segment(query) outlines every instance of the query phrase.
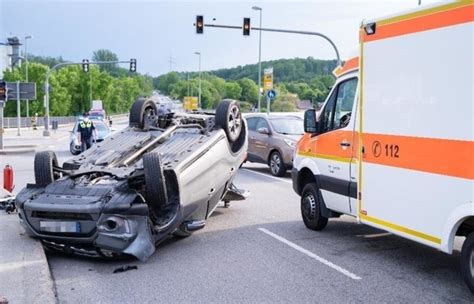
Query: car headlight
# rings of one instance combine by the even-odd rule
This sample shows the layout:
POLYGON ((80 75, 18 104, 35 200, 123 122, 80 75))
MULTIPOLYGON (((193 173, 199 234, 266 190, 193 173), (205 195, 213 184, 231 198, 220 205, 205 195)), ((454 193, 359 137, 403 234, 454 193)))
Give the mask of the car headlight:
POLYGON ((289 146, 293 148, 297 147, 296 146, 296 141, 291 140, 287 139, 284 139, 285 143, 289 146))

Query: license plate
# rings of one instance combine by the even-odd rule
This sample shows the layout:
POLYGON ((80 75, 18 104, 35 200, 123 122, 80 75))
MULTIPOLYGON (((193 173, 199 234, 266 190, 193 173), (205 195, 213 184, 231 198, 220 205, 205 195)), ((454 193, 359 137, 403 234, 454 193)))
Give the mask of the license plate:
POLYGON ((73 233, 80 233, 81 229, 80 224, 80 222, 71 222, 51 221, 40 221, 40 231, 48 232, 52 232, 73 233))

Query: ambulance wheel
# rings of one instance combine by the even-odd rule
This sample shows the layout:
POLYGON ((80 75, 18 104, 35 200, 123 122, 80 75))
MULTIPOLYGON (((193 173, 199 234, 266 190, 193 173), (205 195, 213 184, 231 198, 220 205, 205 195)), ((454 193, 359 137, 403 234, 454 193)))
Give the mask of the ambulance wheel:
POLYGON ((225 132, 230 143, 236 142, 239 138, 243 125, 242 115, 241 114, 239 105, 237 101, 233 100, 226 99, 221 101, 216 109, 216 113, 215 117, 216 125, 222 128, 225 132))
POLYGON ((324 217, 321 213, 321 209, 319 191, 315 183, 307 183, 303 189, 301 196, 301 210, 303 221, 306 227, 312 230, 320 231, 325 228, 328 222, 328 218, 324 217))
POLYGON ((149 119, 153 116, 157 115, 157 110, 156 105, 154 101, 150 99, 138 98, 132 105, 129 116, 129 127, 135 127, 140 129, 144 129, 147 125, 149 119))
POLYGON ((468 235, 462 247, 461 256, 461 272, 465 282, 472 293, 474 294, 474 231, 468 235))
POLYGON ((54 166, 58 166, 57 156, 54 152, 50 151, 43 151, 35 153, 34 164, 34 168, 35 180, 36 184, 41 186, 45 186, 51 183, 60 177, 59 173, 54 172, 54 166))

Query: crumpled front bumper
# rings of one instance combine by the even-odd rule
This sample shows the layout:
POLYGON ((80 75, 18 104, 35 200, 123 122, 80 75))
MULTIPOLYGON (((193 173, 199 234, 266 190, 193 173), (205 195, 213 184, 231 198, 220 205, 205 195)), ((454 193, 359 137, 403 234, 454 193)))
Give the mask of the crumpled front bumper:
POLYGON ((155 251, 155 244, 149 226, 149 220, 148 216, 136 215, 124 215, 102 214, 96 223, 96 228, 92 234, 83 236, 79 234, 40 231, 39 227, 32 226, 27 215, 30 211, 20 210, 20 221, 29 235, 43 240, 47 243, 56 245, 47 247, 67 248, 70 252, 74 253, 76 248, 78 253, 85 248, 93 247, 100 252, 111 252, 117 255, 125 254, 132 255, 145 262, 155 251), (112 220, 121 223, 114 227, 110 224, 112 220))
POLYGON ((56 246, 52 247, 75 248, 92 248, 100 252, 110 252, 114 255, 130 254, 143 261, 152 255, 155 250, 155 242, 151 233, 148 212, 148 206, 140 201, 140 197, 132 193, 123 193, 114 196, 106 203, 97 197, 91 196, 71 196, 44 194, 33 196, 26 190, 17 196, 17 205, 21 223, 29 235, 56 246))

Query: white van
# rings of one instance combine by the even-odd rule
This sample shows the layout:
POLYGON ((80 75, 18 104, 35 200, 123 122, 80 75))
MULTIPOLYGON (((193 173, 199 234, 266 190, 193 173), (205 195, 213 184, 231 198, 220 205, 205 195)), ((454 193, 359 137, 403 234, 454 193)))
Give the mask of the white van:
POLYGON ((330 218, 345 214, 355 216, 359 222, 382 229, 451 254, 455 236, 465 236, 461 257, 461 269, 467 285, 474 293, 474 133, 473 106, 474 34, 474 1, 470 0, 419 8, 403 14, 363 22, 360 31, 360 54, 334 71, 338 78, 317 120, 314 109, 305 113, 305 134, 298 143, 292 173, 294 190, 301 196, 301 212, 305 224, 309 229, 322 230, 330 218))

